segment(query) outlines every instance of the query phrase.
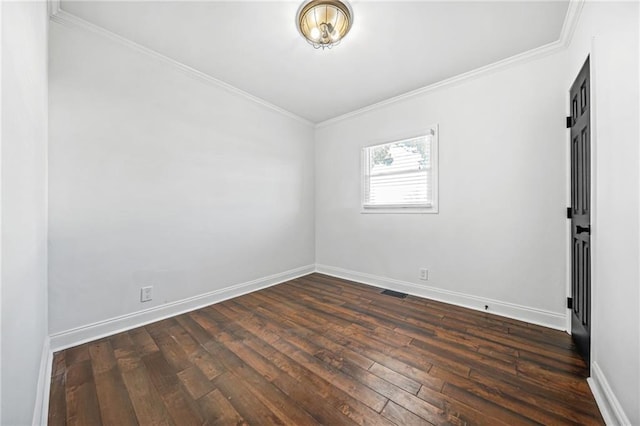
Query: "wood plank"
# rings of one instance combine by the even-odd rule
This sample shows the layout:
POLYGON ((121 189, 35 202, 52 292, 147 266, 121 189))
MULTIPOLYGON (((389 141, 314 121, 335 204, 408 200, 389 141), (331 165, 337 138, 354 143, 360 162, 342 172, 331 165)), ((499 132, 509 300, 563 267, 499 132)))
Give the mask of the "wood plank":
POLYGON ((436 424, 447 424, 451 423, 456 424, 446 414, 441 400, 434 400, 428 401, 420 398, 382 379, 366 370, 362 370, 356 366, 346 364, 342 366, 342 371, 352 377, 359 382, 369 387, 394 402, 406 408, 428 422, 436 424))
POLYGON ((374 363, 369 369, 369 371, 381 378, 395 385, 408 392, 413 394, 417 394, 421 386, 421 384, 405 376, 378 363, 374 363))
POLYGON ((129 331, 129 335, 131 339, 135 346, 137 352, 142 356, 147 355, 154 352, 159 351, 159 349, 155 342, 144 327, 140 327, 129 331))
POLYGON ((504 394, 510 395, 519 400, 525 401, 541 410, 561 416, 568 422, 573 422, 584 425, 593 424, 595 418, 599 417, 599 412, 594 402, 580 398, 573 397, 571 393, 553 390, 524 381, 520 376, 512 377, 501 375, 484 373, 472 370, 469 379, 476 382, 479 386, 483 385, 492 387, 504 394), (526 393, 521 390, 526 388, 526 393))
MULTIPOLYGON (((432 366, 429 364, 424 364, 421 360, 421 365, 425 370, 414 367, 399 360, 377 351, 373 348, 365 347, 356 343, 351 339, 345 337, 345 329, 337 328, 335 334, 333 331, 334 327, 327 324, 312 320, 305 316, 289 313, 292 311, 280 311, 278 315, 267 310, 259 309, 260 313, 273 318, 287 318, 296 323, 313 330, 317 333, 314 337, 325 346, 332 349, 339 347, 343 348, 341 354, 346 354, 345 358, 364 368, 369 368, 374 361, 388 368, 406 376, 418 382, 437 390, 442 389, 443 383, 440 379, 428 375, 427 371, 432 366), (318 334, 325 333, 325 335, 318 334)), ((247 295, 247 299, 255 295, 247 295)), ((237 303, 242 303, 239 299, 237 303)))
MULTIPOLYGON (((314 362, 312 353, 314 348, 309 341, 294 333, 286 333, 281 336, 280 346, 285 354, 319 376, 331 383, 336 387, 347 393, 356 391, 358 396, 358 400, 370 407, 377 412, 381 411, 386 403, 386 398, 371 389, 356 382, 355 383, 344 376, 338 370, 327 365, 314 362)), ((216 309, 223 310, 230 317, 232 317, 249 327, 259 328, 260 324, 251 324, 250 320, 243 318, 239 315, 218 305, 216 309)))
POLYGON ((147 326, 149 333, 159 348, 165 358, 177 373, 178 372, 190 367, 191 363, 187 354, 181 345, 171 336, 167 330, 169 328, 151 328, 147 326))
MULTIPOLYGON (((66 391, 65 389, 66 385, 66 376, 63 369, 63 374, 58 374, 52 375, 51 381, 48 418, 48 425, 52 426, 67 425, 66 391)), ((63 361, 64 363, 64 358, 59 357, 63 361)))
POLYGON ((192 319, 191 314, 193 313, 188 313, 179 316, 175 318, 176 320, 191 337, 195 341, 200 345, 204 344, 211 340, 213 336, 212 336, 201 326, 197 322, 192 319))
POLYGON ((284 373, 277 376, 272 382, 275 386, 309 413, 321 424, 332 425, 354 424, 355 420, 351 419, 354 415, 352 407, 352 399, 341 391, 330 386, 332 385, 306 369, 280 352, 274 349, 269 359, 275 365, 284 373))
POLYGON ((246 309, 253 309, 255 313, 259 313, 260 315, 280 324, 282 324, 281 320, 287 320, 297 328, 305 328, 313 331, 315 340, 322 346, 343 357, 353 363, 367 369, 374 363, 374 361, 338 343, 331 340, 319 333, 324 331, 322 325, 315 323, 307 318, 301 318, 297 315, 298 311, 284 310, 277 313, 271 312, 252 302, 252 298, 248 297, 233 301, 246 309))
MULTIPOLYGON (((429 339, 420 340, 414 339, 410 344, 419 350, 418 352, 424 354, 434 364, 445 366, 451 370, 459 371, 458 365, 464 365, 470 369, 497 370, 512 374, 516 374, 516 364, 489 357, 474 351, 469 351, 462 348, 456 348, 435 339, 429 339)), ((461 375, 468 376, 468 374, 461 373, 461 375)))
POLYGON ((87 361, 91 358, 90 357, 87 344, 83 344, 75 347, 70 348, 64 351, 65 353, 64 357, 66 366, 69 367, 76 363, 87 361))
POLYGON ((178 425, 199 425, 203 423, 205 419, 197 403, 184 390, 173 369, 159 351, 155 351, 143 356, 142 360, 149 374, 150 379, 163 400, 172 419, 178 425))
POLYGON ((384 417, 397 424, 397 425, 416 426, 422 426, 433 425, 433 423, 428 422, 420 417, 399 405, 395 404, 393 401, 389 401, 381 413, 384 417))
MULTIPOLYGON (((446 389, 450 389, 453 384, 456 394, 463 391, 480 399, 487 401, 487 405, 496 404, 503 408, 505 412, 509 410, 535 422, 546 424, 557 424, 568 420, 562 418, 557 414, 553 412, 547 412, 538 405, 534 403, 517 398, 517 394, 510 392, 503 392, 503 388, 495 385, 495 383, 481 383, 455 376, 448 375, 446 379, 447 383, 444 393, 449 394, 446 389)), ((435 369, 433 374, 443 374, 435 369)))
POLYGON ((214 386, 200 370, 195 367, 191 367, 177 373, 178 377, 188 392, 192 399, 196 400, 213 390, 214 386))
POLYGON ((227 399, 238 413, 251 424, 260 425, 260 424, 281 425, 285 425, 284 421, 254 397, 246 386, 236 378, 233 374, 226 372, 219 376, 214 380, 214 384, 227 399))
POLYGON ((568 335, 539 326, 412 296, 398 300, 381 294, 381 289, 319 274, 310 275, 53 354, 49 414, 49 424, 149 424, 212 425, 245 424, 335 425, 358 424, 436 424, 504 426, 535 424, 574 425, 600 425, 604 424, 584 376, 586 369, 568 335))
POLYGON ((89 345, 89 350, 101 416, 102 420, 105 425, 137 425, 138 422, 121 375, 118 370, 112 347, 109 341, 103 341, 89 345))
MULTIPOLYGON (((354 348, 355 351, 391 368, 391 366, 380 360, 380 356, 386 358, 388 363, 395 363, 399 361, 404 364, 415 368, 419 370, 428 371, 432 365, 422 357, 416 356, 410 352, 400 351, 396 351, 396 347, 379 339, 371 339, 367 334, 359 333, 350 327, 351 323, 343 327, 344 322, 340 319, 336 324, 334 316, 325 317, 319 316, 312 312, 307 311, 304 306, 300 305, 298 310, 304 310, 305 316, 322 325, 325 330, 323 332, 325 336, 330 336, 333 341, 340 342, 348 348, 354 348)), ((465 366, 459 366, 460 373, 465 375, 469 373, 469 368, 465 366)), ((291 321, 300 323, 306 320, 300 315, 291 321)), ((262 295, 255 294, 256 297, 261 297, 262 295)), ((259 310, 261 313, 267 310, 259 310)))
POLYGON ((271 382, 279 377, 282 373, 272 364, 268 360, 238 341, 224 342, 224 348, 219 344, 216 351, 229 362, 233 358, 238 357, 235 361, 227 363, 227 368, 240 380, 247 384, 249 389, 255 397, 287 424, 298 425, 309 425, 318 423, 312 416, 285 394, 271 382))
POLYGON ((202 373, 208 380, 212 380, 225 371, 225 369, 221 362, 213 358, 205 349, 201 347, 190 356, 189 359, 195 366, 199 368, 202 373))
MULTIPOLYGON (((253 339, 253 347, 259 348, 260 353, 268 354, 270 362, 286 374, 273 374, 272 383, 278 387, 283 393, 296 400, 303 408, 322 424, 349 424, 353 422, 362 424, 362 412, 367 411, 367 407, 339 389, 335 388, 327 381, 307 369, 274 347, 269 345, 277 344, 279 339, 274 340, 269 335, 261 343, 253 339)), ((260 334, 259 328, 250 331, 260 334)), ((216 351, 216 346, 211 349, 216 351)))
MULTIPOLYGON (((439 379, 429 375, 428 372, 431 367, 425 360, 412 354, 399 353, 394 356, 389 354, 396 348, 372 344, 365 340, 358 341, 359 337, 351 334, 346 330, 339 328, 335 331, 333 327, 329 327, 325 324, 326 330, 325 335, 334 341, 340 343, 350 350, 354 351, 363 355, 388 368, 415 380, 422 384, 438 390, 442 388, 443 382, 439 379)), ((464 369, 462 373, 467 374, 468 369, 464 369)))
MULTIPOLYGON (((66 376, 66 412, 67 424, 72 425, 102 425, 102 421, 100 415, 100 410, 91 365, 91 361, 88 359, 84 361, 73 362, 68 366, 66 376)), ((88 347, 85 352, 88 354, 88 347)))
POLYGON ((447 382, 443 389, 443 393, 448 396, 467 405, 474 407, 493 423, 498 421, 504 424, 511 425, 534 425, 541 424, 518 414, 499 405, 489 399, 485 399, 471 393, 467 390, 458 387, 447 382))
POLYGON ((453 398, 446 394, 436 391, 424 386, 419 391, 417 396, 421 399, 435 403, 441 401, 444 411, 449 419, 455 419, 456 423, 465 425, 508 426, 512 426, 519 423, 508 423, 499 419, 490 416, 488 413, 484 412, 482 407, 477 407, 453 398))
MULTIPOLYGON (((276 351, 271 347, 267 347, 266 343, 260 344, 258 339, 252 337, 249 341, 243 338, 251 335, 241 328, 236 328, 235 333, 246 343, 252 343, 252 348, 258 348, 261 354, 244 349, 241 343, 233 340, 231 336, 220 333, 222 343, 211 341, 204 346, 217 358, 221 358, 227 368, 250 384, 249 388, 257 398, 284 420, 286 420, 291 424, 316 424, 315 418, 321 419, 320 422, 326 424, 345 424, 346 419, 336 410, 325 404, 319 404, 318 395, 314 389, 303 387, 284 371, 277 368, 286 365, 290 368, 295 368, 289 361, 283 363, 271 356, 276 351), (280 387, 269 387, 266 381, 273 381, 277 378, 280 387), (309 418, 303 408, 304 406, 313 417, 309 418), (268 388, 266 392, 256 392, 257 388, 262 389, 268 388), (257 386, 260 377, 264 377, 264 381, 257 386), (292 401, 290 395, 295 398, 296 404, 286 401, 292 401), (251 366, 256 371, 251 371, 247 366, 251 366), (308 404, 301 404, 302 400, 308 404), (270 397, 265 399, 265 394, 270 397)), ((268 334, 266 340, 271 340, 268 334)), ((304 378, 309 378, 305 373, 304 378)))
POLYGON ((65 373, 66 367, 66 358, 65 360, 66 351, 60 351, 53 354, 52 367, 52 377, 65 373))
POLYGON ((142 424, 167 425, 174 425, 157 390, 152 384, 147 370, 139 355, 135 352, 133 343, 128 334, 121 339, 117 340, 112 340, 117 348, 114 353, 118 367, 120 371, 138 420, 142 424))
POLYGON ((228 399, 223 396, 218 389, 215 389, 200 399, 200 403, 202 410, 206 415, 207 420, 205 425, 219 426, 230 425, 235 425, 239 426, 248 424, 229 402, 228 399))
POLYGON ((545 366, 524 360, 519 360, 517 366, 518 375, 524 376, 532 381, 543 384, 547 387, 557 389, 561 388, 563 391, 570 392, 580 395, 590 395, 590 389, 585 378, 573 376, 569 374, 547 368, 545 366))
POLYGON ((175 326, 170 327, 167 331, 167 333, 185 353, 189 357, 196 352, 201 348, 200 344, 196 342, 186 330, 179 324, 175 326))

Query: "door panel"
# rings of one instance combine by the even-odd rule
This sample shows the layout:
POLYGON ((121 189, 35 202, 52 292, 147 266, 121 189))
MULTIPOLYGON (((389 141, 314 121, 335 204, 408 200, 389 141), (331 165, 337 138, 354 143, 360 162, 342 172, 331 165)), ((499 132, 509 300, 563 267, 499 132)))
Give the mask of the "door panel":
POLYGON ((591 257, 590 234, 591 230, 590 215, 590 163, 591 159, 590 150, 590 83, 589 60, 588 58, 570 89, 571 129, 570 133, 571 147, 571 208, 572 212, 571 235, 572 242, 571 259, 572 264, 571 268, 572 278, 571 287, 573 303, 572 310, 572 323, 571 330, 573 339, 580 353, 590 368, 591 292, 591 257))

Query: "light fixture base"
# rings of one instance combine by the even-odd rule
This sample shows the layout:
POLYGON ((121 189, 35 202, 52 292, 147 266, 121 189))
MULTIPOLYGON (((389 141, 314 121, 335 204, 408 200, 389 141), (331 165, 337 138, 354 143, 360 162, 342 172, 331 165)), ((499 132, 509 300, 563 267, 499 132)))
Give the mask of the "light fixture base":
POLYGON ((310 0, 305 2, 300 6, 296 15, 296 26, 301 35, 316 49, 321 49, 330 48, 338 44, 344 38, 351 28, 353 23, 353 12, 350 6, 347 2, 339 0, 310 0))

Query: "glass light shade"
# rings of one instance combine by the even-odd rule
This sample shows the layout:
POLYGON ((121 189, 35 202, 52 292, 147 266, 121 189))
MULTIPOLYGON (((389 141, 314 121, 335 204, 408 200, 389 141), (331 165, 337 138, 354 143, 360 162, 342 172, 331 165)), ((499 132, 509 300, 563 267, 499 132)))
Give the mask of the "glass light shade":
POLYGON ((353 18, 351 10, 346 3, 338 0, 312 0, 302 5, 298 12, 297 21, 298 29, 308 42, 316 48, 330 48, 341 41, 351 28, 353 18))

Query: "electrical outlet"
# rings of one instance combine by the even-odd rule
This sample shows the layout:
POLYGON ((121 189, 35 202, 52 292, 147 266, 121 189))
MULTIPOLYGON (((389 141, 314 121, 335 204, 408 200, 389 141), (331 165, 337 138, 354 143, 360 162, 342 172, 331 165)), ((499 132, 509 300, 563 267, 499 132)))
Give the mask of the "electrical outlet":
POLYGON ((151 286, 146 286, 148 287, 143 287, 141 288, 140 297, 140 302, 147 302, 152 300, 152 291, 153 287, 151 286))
POLYGON ((420 272, 419 278, 421 279, 419 280, 428 280, 428 269, 424 268, 421 268, 419 272, 420 272))

